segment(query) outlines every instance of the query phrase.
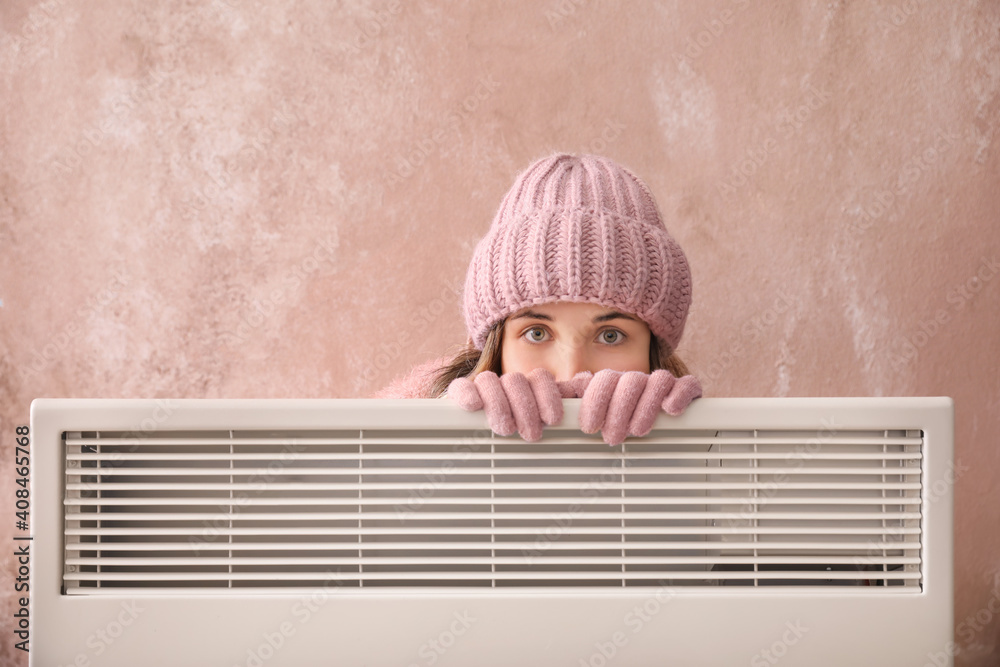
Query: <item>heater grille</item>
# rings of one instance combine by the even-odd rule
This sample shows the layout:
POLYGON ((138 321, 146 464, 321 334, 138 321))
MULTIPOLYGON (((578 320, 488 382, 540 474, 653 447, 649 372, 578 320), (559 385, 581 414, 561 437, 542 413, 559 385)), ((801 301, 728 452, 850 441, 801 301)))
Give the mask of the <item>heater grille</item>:
POLYGON ((752 587, 866 586, 868 591, 919 591, 922 583, 921 468, 924 442, 921 431, 655 431, 615 449, 578 431, 557 431, 536 444, 474 431, 406 430, 156 432, 155 437, 136 437, 135 432, 65 432, 64 594, 85 595, 205 591, 216 593, 281 592, 332 583, 347 587, 548 587, 619 588, 637 586, 752 587))

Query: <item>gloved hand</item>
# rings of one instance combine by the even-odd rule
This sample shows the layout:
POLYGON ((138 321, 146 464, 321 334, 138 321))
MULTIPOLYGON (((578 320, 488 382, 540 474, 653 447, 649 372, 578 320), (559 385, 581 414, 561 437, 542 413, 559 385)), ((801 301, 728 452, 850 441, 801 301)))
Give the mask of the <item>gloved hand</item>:
POLYGON ((445 395, 455 400, 463 409, 470 411, 484 410, 491 428, 497 435, 506 436, 517 431, 525 441, 533 442, 540 439, 544 425, 558 424, 563 419, 562 390, 550 372, 542 368, 536 368, 526 376, 520 373, 507 373, 499 377, 491 371, 480 372, 472 381, 466 377, 455 378, 450 384, 445 395))
POLYGON ((680 415, 693 400, 701 396, 703 390, 696 376, 688 375, 678 379, 667 371, 660 369, 648 374, 637 371, 622 372, 606 369, 592 375, 588 372, 578 374, 568 383, 559 383, 568 386, 563 390, 579 391, 582 398, 579 420, 581 430, 587 433, 594 433, 600 430, 606 443, 613 446, 622 444, 627 435, 642 436, 648 434, 660 410, 674 416, 680 415))

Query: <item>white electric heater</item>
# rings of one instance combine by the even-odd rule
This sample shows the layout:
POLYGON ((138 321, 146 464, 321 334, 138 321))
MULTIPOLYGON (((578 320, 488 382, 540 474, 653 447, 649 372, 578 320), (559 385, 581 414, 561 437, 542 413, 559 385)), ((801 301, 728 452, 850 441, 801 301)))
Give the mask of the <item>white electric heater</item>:
POLYGON ((38 399, 31 406, 34 459, 31 665, 273 667, 323 665, 604 666, 865 665, 894 666, 951 665, 946 649, 952 637, 952 400, 945 398, 795 398, 791 399, 699 399, 679 419, 661 415, 651 433, 614 448, 577 430, 579 399, 566 400, 563 426, 546 428, 540 443, 493 435, 482 413, 466 413, 447 400, 130 400, 38 399))

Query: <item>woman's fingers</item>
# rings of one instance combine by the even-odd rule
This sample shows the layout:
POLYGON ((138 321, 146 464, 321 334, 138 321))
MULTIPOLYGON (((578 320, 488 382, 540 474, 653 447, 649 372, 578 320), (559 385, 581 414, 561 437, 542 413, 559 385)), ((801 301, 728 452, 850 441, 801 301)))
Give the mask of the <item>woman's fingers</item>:
POLYGON ((446 392, 447 397, 451 398, 462 408, 468 411, 475 411, 483 409, 483 403, 479 392, 472 380, 467 377, 460 377, 453 380, 449 385, 446 392))
POLYGON ((471 411, 483 409, 492 430, 498 435, 507 436, 517 432, 527 441, 540 440, 544 424, 557 424, 563 420, 563 407, 560 389, 549 371, 539 368, 526 375, 519 373, 510 373, 499 376, 490 371, 481 372, 474 379, 458 378, 449 383, 447 395, 464 409, 471 411))
POLYGON ((548 370, 537 368, 526 376, 520 373, 508 373, 500 377, 489 371, 480 372, 474 379, 458 378, 449 385, 447 395, 465 410, 473 411, 483 409, 492 430, 499 435, 506 436, 517 432, 527 441, 536 441, 541 438, 543 427, 560 423, 564 415, 562 398, 578 396, 582 398, 579 416, 580 428, 584 433, 595 433, 600 430, 606 443, 613 445, 621 444, 627 436, 644 436, 648 434, 661 409, 673 416, 681 415, 691 402, 702 395, 701 384, 696 377, 689 375, 677 379, 664 369, 648 374, 637 371, 622 372, 606 369, 594 374, 582 372, 569 381, 557 382, 548 370))
POLYGON ((677 379, 665 370, 658 369, 649 374, 638 371, 621 372, 608 370, 603 370, 595 374, 584 392, 580 412, 580 429, 587 434, 601 431, 605 442, 611 445, 621 445, 628 435, 643 437, 649 433, 661 409, 674 417, 681 414, 692 401, 702 394, 701 384, 696 377, 690 375, 677 379))
POLYGON ((485 414, 492 430, 499 435, 504 436, 511 435, 518 429, 507 397, 499 377, 491 371, 485 371, 478 374, 473 381, 481 397, 485 414))
POLYGON ((646 386, 649 375, 640 371, 629 371, 621 374, 610 398, 602 430, 603 440, 610 445, 621 445, 628 434, 629 428, 634 412, 646 386))
POLYGON ((642 394, 637 403, 628 430, 630 435, 643 437, 649 433, 661 409, 662 403, 676 382, 676 378, 666 370, 658 369, 650 375, 642 394))
POLYGON ((682 414, 689 404, 695 399, 702 395, 702 388, 700 382, 695 376, 690 375, 686 375, 677 380, 671 390, 662 403, 662 409, 670 415, 675 416, 682 414))
POLYGON ((604 424, 611 398, 617 385, 621 372, 608 369, 604 369, 595 374, 589 383, 583 395, 580 410, 579 420, 581 430, 586 433, 594 433, 601 429, 604 424))
POLYGON ((593 373, 589 371, 580 371, 571 380, 557 382, 560 392, 562 398, 581 398, 584 394, 586 389, 593 377, 593 373))
POLYGON ((520 373, 506 373, 500 377, 500 382, 509 404, 517 430, 523 439, 530 442, 537 441, 541 436, 543 426, 538 407, 531 385, 527 377, 520 373))
POLYGON ((563 417, 563 407, 561 391, 552 374, 544 368, 536 368, 527 375, 537 405, 540 418, 545 425, 552 425, 560 423, 563 417))

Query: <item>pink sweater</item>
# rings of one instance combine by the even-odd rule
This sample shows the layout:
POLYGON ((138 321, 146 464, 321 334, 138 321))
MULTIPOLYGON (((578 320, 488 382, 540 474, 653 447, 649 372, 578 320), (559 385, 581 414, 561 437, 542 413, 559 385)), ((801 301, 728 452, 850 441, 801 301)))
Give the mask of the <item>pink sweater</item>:
POLYGON ((432 383, 439 369, 452 360, 448 357, 440 357, 414 366, 409 372, 399 375, 387 386, 374 393, 371 397, 376 398, 394 399, 401 398, 431 398, 430 392, 432 383))

